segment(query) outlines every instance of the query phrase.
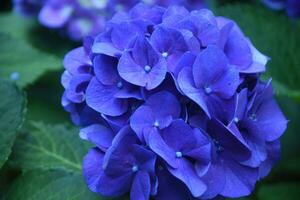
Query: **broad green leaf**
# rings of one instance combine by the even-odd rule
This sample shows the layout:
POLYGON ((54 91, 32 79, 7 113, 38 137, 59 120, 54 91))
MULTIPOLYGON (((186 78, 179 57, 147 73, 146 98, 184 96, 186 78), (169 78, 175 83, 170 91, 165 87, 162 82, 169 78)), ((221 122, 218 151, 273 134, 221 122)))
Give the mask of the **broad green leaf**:
POLYGON ((51 101, 43 101, 42 99, 38 99, 34 97, 29 96, 28 103, 28 111, 26 121, 26 125, 32 121, 37 121, 42 119, 45 123, 71 123, 70 118, 67 112, 63 110, 62 106, 58 104, 51 104, 51 101))
POLYGON ((281 172, 290 174, 291 177, 295 175, 299 176, 300 174, 300 160, 299 156, 295 154, 295 157, 290 157, 286 159, 282 162, 280 163, 278 168, 277 170, 281 172))
POLYGON ((299 199, 300 193, 300 183, 280 183, 278 184, 268 185, 264 185, 259 189, 258 194, 258 200, 285 200, 283 199, 290 200, 295 200, 299 199))
POLYGON ((276 12, 273 12, 261 6, 253 4, 234 4, 226 6, 217 9, 217 14, 223 16, 230 18, 236 21, 237 23, 258 49, 263 53, 271 58, 271 60, 267 66, 267 75, 272 77, 275 82, 277 83, 279 94, 291 96, 298 99, 300 98, 300 72, 299 68, 300 64, 300 39, 299 35, 300 31, 300 23, 293 21, 284 14, 280 14, 276 12))
POLYGON ((63 36, 57 30, 49 29, 45 28, 39 23, 35 17, 29 18, 23 17, 13 12, 10 13, 4 13, 0 14, 0 22, 3 26, 1 28, 0 32, 5 33, 9 35, 22 40, 28 44, 41 51, 47 53, 49 53, 58 57, 61 58, 69 51, 75 47, 82 44, 77 44, 69 40, 67 36, 63 36))
POLYGON ((15 182, 7 193, 4 199, 9 200, 86 200, 99 200, 104 199, 89 191, 84 182, 83 178, 80 174, 76 174, 68 173, 61 171, 38 171, 30 171, 26 172, 19 178, 15 182))
POLYGON ((7 159, 11 152, 11 149, 16 136, 17 132, 21 126, 24 120, 25 108, 25 97, 23 93, 15 86, 11 83, 0 79, 0 100, 1 98, 0 105, 0 169, 4 163, 7 159))
POLYGON ((41 120, 46 123, 71 123, 70 117, 68 113, 64 110, 61 104, 61 98, 64 90, 60 83, 61 72, 51 72, 53 73, 48 73, 44 76, 39 79, 35 84, 27 88, 28 100, 28 111, 26 119, 26 125, 31 121, 39 121, 41 120), (47 95, 44 94, 45 88, 47 88, 47 95))
POLYGON ((282 83, 278 82, 275 80, 273 80, 272 83, 273 85, 276 89, 276 94, 279 96, 285 96, 291 98, 292 98, 298 102, 300 102, 300 90, 293 90, 289 88, 288 88, 284 85, 282 83))
POLYGON ((58 58, 48 54, 42 52, 37 50, 23 41, 10 36, 9 35, 0 33, 0 77, 6 79, 11 79, 15 80, 17 84, 23 87, 33 82, 43 74, 48 71, 53 70, 61 69, 61 60, 58 58))
POLYGON ((85 142, 80 139, 78 135, 78 129, 74 128, 67 127, 64 125, 48 125, 41 123, 32 123, 33 128, 27 133, 18 138, 15 143, 14 148, 14 152, 12 156, 12 163, 17 166, 24 170, 30 170, 37 169, 50 170, 57 169, 79 173, 81 172, 81 168, 82 160, 84 156, 87 152, 88 146, 85 142))
POLYGON ((26 38, 29 31, 35 24, 34 21, 33 21, 28 18, 16 14, 12 12, 13 13, 1 13, 0 16, 0 24, 4 25, 5 26, 1 26, 1 28, 0 32, 8 34, 8 35, 16 37, 21 39, 22 38, 26 38))
POLYGON ((276 167, 274 171, 279 173, 283 172, 284 174, 288 173, 289 174, 300 174, 300 157, 299 159, 300 144, 299 135, 300 125, 299 120, 300 122, 300 105, 288 98, 280 97, 281 98, 277 98, 280 106, 289 121, 287 130, 284 134, 281 139, 281 145, 282 153, 281 160, 276 167))

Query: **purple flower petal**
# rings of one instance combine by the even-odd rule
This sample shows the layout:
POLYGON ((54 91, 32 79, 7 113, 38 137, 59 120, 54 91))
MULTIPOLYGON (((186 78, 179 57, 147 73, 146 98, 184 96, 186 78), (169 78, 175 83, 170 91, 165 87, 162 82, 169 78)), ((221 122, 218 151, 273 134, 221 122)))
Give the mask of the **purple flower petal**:
POLYGON ((111 85, 116 84, 117 80, 118 82, 119 76, 117 70, 117 65, 118 61, 116 58, 108 56, 101 54, 97 56, 96 56, 93 61, 94 65, 94 71, 97 78, 102 84, 107 85, 111 85))
POLYGON ((207 190, 205 192, 202 196, 203 199, 211 199, 217 196, 223 189, 225 185, 226 181, 225 177, 224 176, 225 171, 222 165, 220 160, 217 160, 215 163, 211 164, 207 172, 202 178, 202 179, 207 186, 207 190))
POLYGON ((244 126, 248 127, 248 131, 259 136, 264 137, 265 140, 269 142, 273 141, 279 138, 283 134, 286 129, 287 125, 287 121, 284 116, 275 100, 273 98, 273 92, 272 87, 270 83, 268 84, 261 94, 257 96, 253 103, 252 107, 249 112, 244 126))
POLYGON ((103 173, 102 167, 101 166, 103 162, 104 153, 99 150, 100 149, 94 148, 92 149, 91 149, 85 157, 83 161, 83 174, 86 182, 89 188, 94 192, 98 192, 98 186, 99 180, 103 173))
POLYGON ((81 75, 73 76, 70 81, 69 86, 66 90, 66 97, 71 101, 75 103, 82 103, 85 99, 85 91, 90 80, 91 80, 92 76, 88 74, 83 74, 81 75))
MULTIPOLYGON (((162 135, 163 138, 167 145, 176 151, 180 151, 180 152, 184 153, 189 150, 196 146, 197 143, 196 136, 193 131, 191 127, 181 120, 174 120, 172 124, 170 126, 163 130, 162 135)), ((200 131, 197 133, 202 134, 200 131)))
POLYGON ((102 113, 106 115, 114 116, 118 116, 123 114, 127 111, 128 107, 128 103, 126 99, 121 99, 113 98, 114 94, 119 90, 116 86, 106 86, 102 84, 94 78, 93 78, 90 83, 87 89, 86 94, 86 101, 89 106, 95 110, 102 113))
POLYGON ((270 173, 271 169, 275 163, 276 164, 279 161, 280 157, 280 141, 278 140, 275 141, 270 143, 267 143, 267 151, 268 155, 266 160, 260 165, 259 170, 259 174, 260 178, 264 178, 265 177, 270 173))
POLYGON ((144 129, 150 127, 154 127, 155 118, 150 107, 142 106, 141 107, 137 109, 130 119, 130 124, 132 128, 136 133, 138 137, 142 140, 144 140, 144 129))
POLYGON ((97 42, 93 44, 92 49, 93 53, 102 54, 109 56, 116 57, 119 55, 121 55, 122 51, 118 50, 112 43, 104 42, 97 42))
POLYGON ((237 69, 242 70, 246 69, 250 64, 251 66, 252 59, 252 55, 251 50, 248 44, 248 42, 244 36, 240 36, 240 33, 236 31, 232 31, 229 37, 225 46, 225 50, 224 50, 229 60, 230 64, 237 66, 237 69))
POLYGON ((188 199, 193 198, 190 196, 192 196, 189 191, 183 183, 172 175, 165 169, 164 170, 161 166, 161 170, 160 168, 157 173, 158 175, 159 186, 158 187, 158 193, 156 197, 155 196, 155 200, 163 200, 168 199, 177 200, 188 199))
POLYGON ((175 96, 168 92, 162 91, 151 96, 146 100, 145 105, 146 105, 152 108, 152 109, 157 115, 164 116, 170 115, 174 117, 175 119, 180 113, 180 105, 178 101, 175 96))
POLYGON ((189 189, 194 197, 199 197, 204 193, 207 188, 203 181, 198 176, 195 171, 192 164, 190 162, 183 159, 179 159, 178 163, 178 167, 175 169, 174 169, 170 167, 168 169, 172 175, 176 177, 185 183, 185 184, 189 189))
POLYGON ((114 27, 111 34, 111 38, 112 42, 115 46, 117 49, 121 49, 122 50, 126 49, 131 41, 136 38, 139 34, 143 34, 143 30, 142 30, 137 26, 134 25, 134 24, 126 22, 125 22, 118 24, 118 26, 114 27))
POLYGON ((98 192, 102 195, 106 196, 115 197, 120 196, 125 194, 130 190, 131 186, 132 180, 134 176, 132 173, 128 172, 120 176, 109 176, 104 173, 100 178, 98 184, 98 192))
POLYGON ((164 58, 168 60, 168 68, 175 68, 173 67, 176 63, 176 60, 178 60, 182 54, 188 50, 188 47, 183 36, 180 32, 175 29, 167 28, 165 28, 162 26, 156 28, 152 34, 150 39, 151 43, 156 50, 161 53, 161 54, 164 58))
POLYGON ((94 125, 89 126, 80 130, 80 136, 83 140, 84 139, 88 140, 96 145, 97 145, 98 148, 105 152, 111 145, 112 143, 112 141, 115 135, 112 130, 109 129, 101 125, 94 124, 94 125))
POLYGON ((227 160, 225 160, 226 164, 224 164, 228 167, 226 167, 224 172, 226 180, 226 183, 221 193, 220 194, 226 197, 234 198, 244 196, 250 195, 254 187, 254 185, 258 179, 258 170, 254 168, 250 168, 234 162, 227 160))
POLYGON ((226 153, 228 150, 228 154, 235 159, 239 161, 245 161, 249 159, 251 155, 251 153, 246 143, 244 142, 242 137, 236 135, 237 133, 224 126, 222 123, 214 119, 209 122, 208 131, 208 132, 215 141, 214 142, 219 145, 226 153))
POLYGON ((188 68, 183 68, 185 69, 182 69, 178 76, 178 83, 180 88, 183 92, 185 94, 199 105, 204 111, 208 116, 210 116, 208 108, 204 100, 203 95, 204 95, 202 91, 197 89, 194 82, 192 74, 192 70, 188 68))
POLYGON ((201 88, 207 92, 208 88, 210 93, 215 93, 219 96, 223 98, 230 98, 234 93, 239 83, 239 76, 238 72, 228 65, 227 59, 223 52, 216 46, 209 46, 197 57, 193 67, 193 75, 197 88, 201 88))
POLYGON ((77 48, 69 52, 65 57, 63 63, 64 66, 67 71, 74 75, 79 73, 78 69, 82 66, 90 66, 92 65, 91 61, 89 57, 86 53, 84 49, 85 48, 79 47, 81 48, 77 48))
POLYGON ((133 181, 131 190, 130 197, 131 199, 148 200, 150 195, 150 189, 151 187, 149 174, 141 171, 142 172, 137 172, 137 173, 133 181))
POLYGON ((176 157, 176 152, 167 145, 157 130, 153 129, 149 134, 149 136, 147 140, 149 144, 150 149, 152 150, 161 157, 171 166, 175 168, 179 167, 178 166, 178 163, 176 157))
POLYGON ((39 17, 40 22, 44 25, 51 28, 58 28, 63 26, 71 16, 73 9, 72 7, 67 5, 63 5, 58 7, 50 5, 45 5, 40 12, 39 17))
POLYGON ((150 43, 144 39, 138 38, 133 48, 132 52, 124 52, 119 61, 118 70, 121 77, 127 81, 133 84, 144 87, 149 90, 156 88, 165 78, 167 69, 166 70, 166 65, 165 60, 156 53, 150 43))

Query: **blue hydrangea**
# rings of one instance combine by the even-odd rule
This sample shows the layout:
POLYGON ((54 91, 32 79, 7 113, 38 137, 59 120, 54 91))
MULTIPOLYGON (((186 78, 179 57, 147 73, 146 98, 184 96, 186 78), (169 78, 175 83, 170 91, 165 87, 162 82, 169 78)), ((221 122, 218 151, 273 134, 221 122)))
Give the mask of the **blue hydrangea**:
POLYGON ((75 124, 82 127, 79 136, 95 145, 84 158, 83 173, 88 187, 94 192, 104 196, 115 197, 130 193, 131 200, 147 200, 151 197, 157 200, 208 199, 227 197, 231 198, 247 196, 252 192, 257 181, 268 175, 272 167, 279 160, 280 144, 279 139, 286 129, 287 121, 274 99, 271 81, 266 82, 260 81, 260 76, 264 71, 269 58, 258 51, 243 33, 236 23, 229 19, 214 16, 212 12, 206 9, 189 11, 183 7, 173 6, 166 8, 139 4, 127 12, 119 12, 108 22, 105 31, 94 38, 89 37, 84 40, 82 47, 73 50, 67 54, 64 60, 65 71, 62 76, 62 83, 65 89, 62 101, 64 108, 70 113, 75 124))
POLYGON ((150 5, 156 4, 161 6, 165 6, 177 4, 188 6, 191 9, 203 7, 204 3, 200 0, 14 0, 14 9, 18 12, 28 16, 38 16, 39 22, 46 27, 53 29, 57 29, 61 30, 73 40, 80 40, 84 37, 89 35, 91 36, 95 36, 105 29, 105 25, 106 19, 110 18, 116 11, 125 11, 133 7, 137 3, 142 1, 150 5))
POLYGON ((262 1, 265 5, 271 9, 276 10, 286 10, 287 13, 290 17, 295 18, 299 18, 300 16, 300 1, 298 0, 262 0, 262 1))
POLYGON ((14 9, 19 13, 21 13, 26 16, 33 16, 37 14, 38 14, 39 10, 40 10, 42 5, 44 4, 44 0, 13 0, 14 5, 14 9))

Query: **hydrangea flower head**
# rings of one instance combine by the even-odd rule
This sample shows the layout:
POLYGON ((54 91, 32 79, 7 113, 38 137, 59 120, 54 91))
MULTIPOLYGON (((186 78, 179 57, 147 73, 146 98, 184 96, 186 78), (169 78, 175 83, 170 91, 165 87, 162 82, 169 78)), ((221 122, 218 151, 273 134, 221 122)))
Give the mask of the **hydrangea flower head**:
POLYGON ((295 18, 299 18, 300 16, 300 2, 297 0, 262 0, 262 1, 265 5, 271 9, 276 10, 286 10, 287 13, 290 17, 295 18))
POLYGON ((21 13, 26 16, 26 15, 29 16, 36 15, 39 11, 40 10, 42 5, 44 4, 44 0, 15 0, 13 1, 14 5, 14 9, 19 13, 21 13))
POLYGON ((164 6, 175 5, 175 4, 188 6, 190 9, 203 7, 204 5, 203 0, 141 0, 70 0, 14 0, 14 6, 16 11, 25 15, 34 15, 38 16, 39 22, 44 26, 53 29, 63 30, 72 40, 80 40, 86 36, 95 36, 105 29, 105 21, 109 18, 117 11, 125 11, 131 8, 136 4, 143 1, 149 5, 157 5, 164 6))
POLYGON ((185 7, 174 6, 166 8, 139 4, 127 12, 117 13, 107 24, 106 31, 93 38, 86 38, 82 47, 75 49, 67 54, 64 61, 65 71, 62 77, 62 83, 65 89, 62 101, 64 108, 71 113, 73 122, 82 127, 80 137, 91 142, 95 145, 84 158, 83 172, 88 188, 102 196, 115 197, 130 193, 131 200, 147 200, 151 198, 158 200, 211 199, 222 197, 234 198, 250 195, 258 181, 268 175, 272 167, 279 159, 280 144, 279 139, 286 129, 287 121, 274 99, 271 81, 265 82, 260 81, 260 74, 264 73, 268 58, 257 50, 234 22, 226 18, 214 16, 211 11, 204 9, 189 12, 185 7))

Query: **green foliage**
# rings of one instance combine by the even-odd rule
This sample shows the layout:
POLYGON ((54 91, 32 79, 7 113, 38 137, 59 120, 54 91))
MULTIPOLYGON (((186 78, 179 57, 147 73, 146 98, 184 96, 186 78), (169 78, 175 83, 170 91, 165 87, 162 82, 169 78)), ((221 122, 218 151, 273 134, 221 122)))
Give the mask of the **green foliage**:
POLYGON ((293 174, 299 174, 300 176, 300 157, 299 159, 300 146, 299 135, 300 125, 299 121, 300 117, 300 105, 294 102, 290 99, 282 97, 281 96, 278 100, 280 106, 283 110, 284 113, 289 121, 287 130, 284 135, 283 135, 281 140, 282 150, 282 156, 281 161, 278 165, 276 172, 280 173, 283 172, 287 172, 293 174))
POLYGON ((42 52, 56 56, 60 59, 71 49, 77 46, 82 45, 70 41, 67 37, 62 37, 61 34, 56 31, 50 30, 43 27, 37 22, 34 20, 29 18, 25 18, 14 13, 4 13, 0 15, 0 24, 10 24, 1 28, 0 32, 5 33, 9 35, 22 40, 42 52))
POLYGON ((49 125, 39 122, 32 122, 32 126, 27 133, 19 136, 14 146, 14 152, 12 156, 11 163, 14 167, 20 168, 23 172, 22 176, 16 179, 4 197, 4 199, 12 200, 38 200, 42 199, 46 200, 55 199, 77 200, 88 199, 96 199, 100 200, 103 199, 89 191, 83 179, 81 171, 81 162, 88 149, 88 144, 81 140, 78 135, 78 129, 62 125, 49 125))
POLYGON ((42 123, 33 122, 32 124, 33 128, 27 133, 18 138, 14 146, 14 153, 12 157, 12 162, 20 168, 24 170, 28 170, 39 169, 48 170, 59 169, 61 170, 79 173, 81 172, 81 165, 82 159, 87 152, 88 148, 86 143, 79 139, 78 133, 78 129, 74 128, 70 128, 63 125, 46 125, 42 123))
POLYGON ((7 193, 4 199, 11 200, 85 200, 92 200, 94 199, 101 200, 102 198, 95 195, 89 191, 86 187, 82 177, 80 174, 67 173, 63 171, 41 171, 31 171, 25 172, 22 176, 18 178, 7 193))
POLYGON ((8 158, 11 152, 11 149, 17 133, 22 124, 24 119, 25 107, 25 97, 23 92, 22 92, 10 82, 4 81, 0 79, 0 100, 1 98, 0 105, 0 144, 0 169, 8 158))
POLYGON ((71 42, 66 38, 60 37, 56 31, 49 31, 38 24, 34 21, 17 15, 13 13, 2 13, 0 16, 0 24, 4 24, 0 30, 0 44, 1 42, 0 51, 0 77, 6 79, 10 79, 13 73, 19 73, 18 77, 17 84, 23 87, 34 82, 42 75, 49 71, 58 70, 62 69, 62 58, 68 51, 78 45, 78 44, 71 42))
POLYGON ((27 88, 28 98, 28 109, 26 121, 25 126, 31 121, 38 121, 43 120, 43 122, 48 123, 54 124, 56 123, 67 122, 71 123, 69 113, 66 112, 61 105, 61 96, 63 92, 63 88, 60 82, 61 72, 60 71, 56 72, 48 73, 46 75, 42 76, 40 80, 33 85, 27 88), (47 87, 47 96, 44 92, 47 87))
POLYGON ((35 23, 31 20, 25 18, 14 13, 1 13, 0 16, 0 24, 7 24, 4 26, 2 26, 0 31, 16 38, 22 39, 27 37, 27 34, 32 27, 34 27, 34 25, 35 23))
POLYGON ((42 52, 37 50, 25 42, 21 40, 0 32, 0 61, 1 65, 0 70, 0 77, 5 79, 9 79, 13 78, 13 74, 17 74, 16 80, 17 84, 23 87, 31 83, 32 83, 44 73, 50 70, 56 70, 61 68, 61 60, 58 58, 48 54, 42 52))
POLYGON ((283 84, 280 84, 282 83, 275 81, 277 80, 273 80, 272 83, 275 88, 276 88, 276 92, 278 96, 284 96, 295 99, 298 102, 300 102, 300 90, 293 90, 289 88, 283 84))
POLYGON ((283 200, 285 199, 290 200, 294 200, 299 199, 300 193, 300 184, 292 183, 283 183, 279 184, 269 185, 262 186, 258 193, 258 198, 261 200, 283 200))
MULTIPOLYGON (((90 146, 78 137, 78 129, 65 124, 70 124, 68 114, 61 108, 60 101, 62 90, 60 85, 61 63, 64 55, 74 47, 80 45, 69 41, 58 32, 41 27, 34 19, 26 19, 11 12, 0 13, 0 78, 5 79, 0 81, 0 169, 0 200, 3 194, 5 200, 63 200, 104 199, 89 191, 82 176, 81 167, 82 160, 90 146), (11 79, 16 79, 15 83, 23 88, 28 95, 28 114, 24 117, 26 100, 24 93, 13 84, 11 79), (24 119, 26 125, 19 131, 24 119), (47 123, 56 123, 51 125, 47 123)), ((279 103, 289 121, 288 129, 282 138, 282 159, 266 180, 258 184, 253 195, 242 199, 268 200, 287 199, 299 199, 300 193, 300 142, 299 138, 300 128, 300 40, 300 22, 291 20, 282 12, 274 12, 267 9, 260 4, 260 0, 213 0, 208 2, 217 14, 231 18, 236 21, 241 28, 259 50, 271 58, 267 68, 267 78, 272 77, 279 103)), ((5 5, 5 10, 9 9, 10 0, 5 0, 5 5)))

